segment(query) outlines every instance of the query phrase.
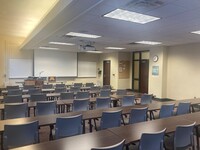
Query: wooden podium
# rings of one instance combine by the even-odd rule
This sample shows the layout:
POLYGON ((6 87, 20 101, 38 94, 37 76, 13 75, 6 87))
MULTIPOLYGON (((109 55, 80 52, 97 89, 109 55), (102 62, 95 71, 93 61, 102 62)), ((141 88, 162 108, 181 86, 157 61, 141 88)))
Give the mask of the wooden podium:
POLYGON ((43 83, 44 85, 44 80, 40 79, 27 79, 24 81, 24 85, 34 85, 36 87, 42 87, 43 83))

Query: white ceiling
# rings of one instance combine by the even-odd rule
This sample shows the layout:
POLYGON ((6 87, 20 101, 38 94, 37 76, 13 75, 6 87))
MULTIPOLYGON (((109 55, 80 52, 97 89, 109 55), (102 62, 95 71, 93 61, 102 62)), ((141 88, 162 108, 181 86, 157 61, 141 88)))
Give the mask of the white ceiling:
MULTIPOLYGON (((79 51, 79 45, 84 43, 80 40, 96 42, 94 45, 97 50, 109 51, 104 49, 104 47, 112 46, 117 47, 126 47, 126 50, 147 49, 148 46, 137 44, 131 45, 128 43, 144 40, 162 42, 164 46, 169 46, 190 43, 200 42, 200 35, 191 34, 190 31, 200 30, 200 0, 159 0, 164 3, 160 5, 140 5, 137 3, 145 0, 71 0, 61 11, 52 17, 52 13, 56 7, 46 17, 27 39, 22 47, 24 49, 36 49, 41 46, 45 46, 58 47, 62 50, 79 51), (117 8, 125 9, 162 18, 159 20, 145 24, 141 24, 123 21, 102 17, 105 14, 117 8), (103 36, 97 39, 73 38, 68 38, 64 35, 69 32, 79 32, 103 36), (49 41, 66 42, 76 43, 76 46, 66 46, 48 45, 49 41)), ((56 5, 60 5, 66 0, 60 0, 56 5)), ((153 2, 158 0, 151 0, 153 2)))

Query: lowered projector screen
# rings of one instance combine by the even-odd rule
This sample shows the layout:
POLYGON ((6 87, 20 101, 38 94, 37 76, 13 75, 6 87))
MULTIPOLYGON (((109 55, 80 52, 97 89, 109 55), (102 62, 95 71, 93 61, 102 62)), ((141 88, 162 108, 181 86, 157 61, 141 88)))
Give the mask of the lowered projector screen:
POLYGON ((41 77, 39 76, 46 77, 50 76, 63 77, 76 77, 77 75, 77 53, 71 52, 60 51, 46 50, 35 50, 34 53, 34 76, 41 77))

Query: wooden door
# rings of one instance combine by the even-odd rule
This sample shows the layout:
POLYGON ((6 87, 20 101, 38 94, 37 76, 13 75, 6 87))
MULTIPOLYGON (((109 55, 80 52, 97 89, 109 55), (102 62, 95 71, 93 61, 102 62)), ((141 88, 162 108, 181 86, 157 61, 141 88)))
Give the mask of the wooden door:
POLYGON ((103 62, 103 85, 110 85, 110 60, 106 60, 104 61, 103 62))
POLYGON ((140 69, 140 79, 139 77, 140 91, 142 93, 148 93, 148 86, 149 72, 149 60, 141 60, 140 69))

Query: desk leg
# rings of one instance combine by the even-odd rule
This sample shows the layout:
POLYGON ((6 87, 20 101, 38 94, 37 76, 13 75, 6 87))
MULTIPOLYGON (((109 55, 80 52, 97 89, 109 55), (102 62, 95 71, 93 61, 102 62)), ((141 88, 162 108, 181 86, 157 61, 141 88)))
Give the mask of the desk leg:
POLYGON ((1 150, 3 150, 3 132, 1 132, 1 150))
POLYGON ((85 134, 85 121, 87 120, 83 120, 83 134, 85 134))
POLYGON ((198 126, 195 127, 196 131, 196 135, 197 145, 197 150, 199 150, 199 137, 198 126))
POLYGON ((92 123, 92 119, 89 119, 89 131, 92 132, 92 127, 93 127, 92 123))

